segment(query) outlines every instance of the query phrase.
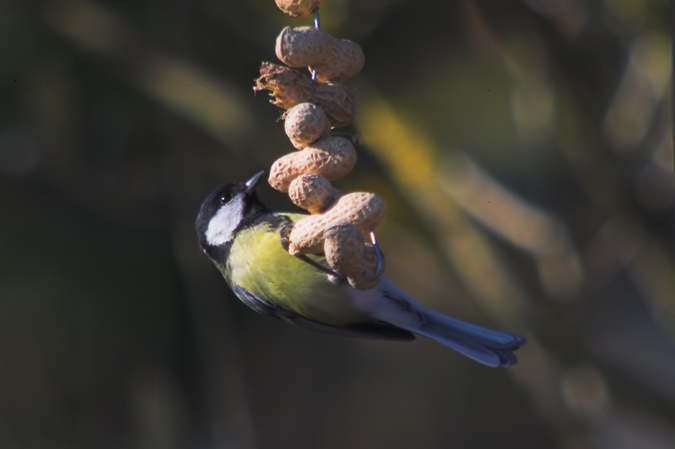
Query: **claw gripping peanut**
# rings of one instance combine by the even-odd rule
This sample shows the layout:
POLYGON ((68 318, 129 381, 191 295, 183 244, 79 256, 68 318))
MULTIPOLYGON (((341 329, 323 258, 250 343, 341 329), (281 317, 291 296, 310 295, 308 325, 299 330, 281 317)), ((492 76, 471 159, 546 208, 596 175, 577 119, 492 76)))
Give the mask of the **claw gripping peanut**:
MULTIPOLYGON (((283 117, 285 133, 297 151, 279 158, 270 169, 269 183, 273 188, 288 193, 293 203, 313 214, 296 222, 284 238, 289 254, 296 255, 324 253, 328 264, 336 271, 344 275, 351 286, 358 289, 368 289, 374 287, 382 276, 383 259, 371 244, 365 242, 363 235, 374 229, 383 221, 387 208, 381 197, 371 193, 357 192, 344 195, 329 183, 351 172, 358 158, 353 144, 345 138, 330 135, 331 129, 348 125, 353 118, 355 107, 352 91, 337 82, 352 77, 362 69, 364 62, 363 52, 357 44, 336 38, 317 28, 305 27, 285 27, 276 40, 276 54, 281 61, 293 68, 307 67, 314 72, 316 82, 290 68, 270 63, 263 63, 254 90, 269 90, 272 104, 287 110, 283 117)), ((306 17, 327 0, 276 0, 277 5, 285 13, 293 17, 306 17)))

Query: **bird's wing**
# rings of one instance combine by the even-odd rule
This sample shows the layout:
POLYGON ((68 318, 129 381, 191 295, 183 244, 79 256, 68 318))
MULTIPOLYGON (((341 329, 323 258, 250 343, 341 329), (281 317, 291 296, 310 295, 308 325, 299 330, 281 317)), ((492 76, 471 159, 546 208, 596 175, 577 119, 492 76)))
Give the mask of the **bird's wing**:
POLYGON ((368 339, 375 340, 410 341, 415 340, 415 335, 411 332, 391 326, 385 323, 362 323, 341 327, 333 326, 320 323, 306 318, 292 311, 280 307, 263 298, 257 296, 245 289, 235 284, 232 284, 232 289, 241 300, 250 307, 261 314, 273 316, 296 325, 318 331, 338 335, 368 339))

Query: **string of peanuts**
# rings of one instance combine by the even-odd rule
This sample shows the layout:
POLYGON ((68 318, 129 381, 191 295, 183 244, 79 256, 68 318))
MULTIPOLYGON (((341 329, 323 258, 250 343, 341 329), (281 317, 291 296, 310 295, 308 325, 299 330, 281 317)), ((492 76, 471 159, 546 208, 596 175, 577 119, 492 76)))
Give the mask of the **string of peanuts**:
POLYGON ((328 264, 332 269, 346 277, 351 286, 360 289, 373 288, 383 275, 384 259, 377 246, 374 230, 383 220, 386 213, 386 204, 380 196, 365 192, 342 193, 329 183, 348 174, 356 164, 357 154, 352 142, 345 138, 331 135, 331 129, 349 125, 355 113, 355 102, 352 90, 339 83, 359 73, 364 64, 364 55, 357 43, 333 37, 319 27, 318 8, 329 0, 274 0, 283 13, 295 18, 303 18, 314 14, 314 27, 285 27, 276 39, 276 55, 286 66, 263 62, 254 90, 270 90, 270 102, 286 111, 282 117, 286 134, 297 151, 283 156, 272 165, 268 183, 278 191, 287 192, 292 202, 312 214, 300 220, 282 236, 290 253, 314 264, 306 255, 311 254, 324 254, 328 264), (311 79, 292 68, 309 67, 311 79), (363 233, 370 233, 372 244, 364 241, 363 233))

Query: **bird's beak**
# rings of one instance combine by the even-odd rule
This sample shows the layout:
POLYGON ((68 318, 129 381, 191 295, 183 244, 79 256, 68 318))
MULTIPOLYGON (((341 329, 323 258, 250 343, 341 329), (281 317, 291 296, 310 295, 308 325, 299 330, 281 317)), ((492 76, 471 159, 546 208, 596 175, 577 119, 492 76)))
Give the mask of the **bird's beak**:
POLYGON ((247 195, 250 194, 256 190, 260 184, 261 180, 263 179, 264 171, 261 171, 255 175, 244 184, 246 184, 246 188, 245 192, 247 195))

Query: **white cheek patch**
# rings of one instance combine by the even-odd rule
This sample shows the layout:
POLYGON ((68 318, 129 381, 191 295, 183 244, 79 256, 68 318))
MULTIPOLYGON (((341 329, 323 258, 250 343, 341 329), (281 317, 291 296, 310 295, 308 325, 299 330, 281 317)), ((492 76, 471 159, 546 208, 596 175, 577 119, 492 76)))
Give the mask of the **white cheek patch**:
POLYGON ((244 208, 244 196, 239 196, 229 203, 221 207, 209 222, 207 229, 205 233, 206 239, 209 245, 216 246, 226 243, 232 240, 234 236, 234 231, 241 222, 243 218, 244 208))

